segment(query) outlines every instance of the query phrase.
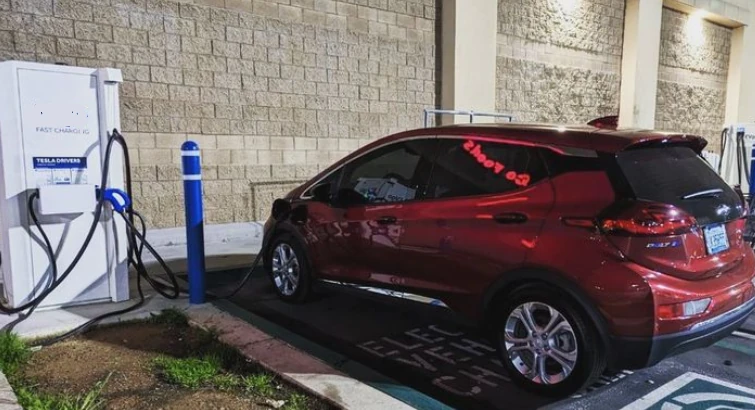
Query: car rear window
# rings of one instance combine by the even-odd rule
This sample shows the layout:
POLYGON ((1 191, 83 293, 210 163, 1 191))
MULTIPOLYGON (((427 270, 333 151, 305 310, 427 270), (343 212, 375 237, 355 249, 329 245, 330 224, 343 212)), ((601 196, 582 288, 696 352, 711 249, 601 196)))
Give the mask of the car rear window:
POLYGON ((744 212, 740 198, 735 191, 722 180, 710 166, 691 149, 687 147, 661 147, 630 150, 619 153, 617 159, 620 168, 630 185, 637 199, 659 202, 674 205, 693 215, 700 225, 725 222, 741 217, 744 212))

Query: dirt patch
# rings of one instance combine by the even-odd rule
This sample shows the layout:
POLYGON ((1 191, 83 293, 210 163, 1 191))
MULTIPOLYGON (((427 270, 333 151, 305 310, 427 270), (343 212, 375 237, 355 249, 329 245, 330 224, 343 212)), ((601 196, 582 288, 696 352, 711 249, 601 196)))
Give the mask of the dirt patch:
MULTIPOLYGON (((210 345, 218 343, 207 332, 187 326, 146 323, 134 323, 96 329, 85 335, 44 348, 34 353, 28 363, 21 371, 21 376, 40 393, 59 395, 77 395, 89 391, 97 383, 109 377, 101 396, 105 401, 105 409, 161 409, 165 410, 204 409, 267 409, 266 399, 286 400, 293 393, 299 393, 279 380, 274 381, 275 388, 273 393, 264 398, 239 388, 223 392, 214 387, 204 387, 194 390, 174 386, 163 380, 155 369, 154 359, 161 356, 183 357, 200 357, 210 345)), ((240 356, 230 364, 223 371, 241 376, 258 374, 263 370, 240 356)), ((309 396, 305 409, 328 409, 333 407, 309 396)))

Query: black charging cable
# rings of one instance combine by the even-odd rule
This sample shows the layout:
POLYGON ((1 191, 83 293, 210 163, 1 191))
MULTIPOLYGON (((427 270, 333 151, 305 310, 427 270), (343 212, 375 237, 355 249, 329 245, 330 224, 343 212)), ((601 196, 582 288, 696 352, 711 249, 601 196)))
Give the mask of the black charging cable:
POLYGON ((724 128, 721 134, 720 141, 719 155, 718 172, 719 176, 721 174, 722 168, 723 159, 726 145, 727 145, 727 139, 729 132, 729 128, 724 128))
MULTIPOLYGON (((142 216, 130 207, 121 212, 114 212, 122 217, 126 224, 127 258, 129 266, 133 267, 137 275, 137 283, 138 301, 134 304, 125 308, 103 314, 63 334, 40 341, 37 345, 49 345, 84 332, 91 327, 102 320, 131 312, 143 306, 146 300, 141 283, 142 279, 146 280, 158 294, 169 299, 176 299, 180 297, 181 291, 176 276, 146 239, 146 225, 142 216), (166 285, 152 278, 142 260, 143 251, 145 248, 152 253, 169 278, 171 285, 166 285), (140 222, 141 230, 135 226, 134 222, 137 217, 140 222)), ((113 144, 117 143, 121 146, 124 157, 124 165, 126 176, 126 191, 128 196, 132 197, 133 187, 130 158, 127 143, 118 130, 114 130, 109 136, 103 167, 103 173, 92 231, 97 227, 102 208, 107 201, 104 194, 107 189, 107 180, 113 144)), ((89 245, 89 241, 85 241, 80 250, 82 254, 89 245)), ((30 210, 32 218, 36 218, 33 206, 30 210)), ((67 270, 68 274, 75 266, 74 262, 67 270)), ((48 247, 47 251, 54 257, 52 248, 48 247)), ((56 285, 65 279, 62 275, 56 285)))
MULTIPOLYGON (((127 258, 130 266, 134 267, 137 273, 137 289, 139 296, 139 301, 135 304, 126 308, 104 314, 93 319, 65 334, 46 340, 41 343, 45 345, 59 341, 82 332, 101 320, 133 311, 144 304, 145 299, 140 280, 144 277, 152 287, 161 295, 170 299, 175 299, 180 296, 181 292, 177 279, 171 270, 167 269, 167 264, 146 241, 146 226, 141 215, 130 209, 127 215, 120 213, 127 225, 126 234, 128 245, 127 258), (145 247, 154 254, 159 263, 166 271, 171 282, 170 287, 154 280, 149 274, 142 261, 142 254, 145 247), (139 218, 143 229, 140 233, 133 223, 135 217, 139 218)), ((45 232, 40 223, 34 208, 34 203, 39 197, 38 191, 33 193, 29 196, 28 207, 29 213, 36 227, 42 236, 46 250, 51 261, 52 276, 49 283, 41 293, 26 303, 14 308, 0 304, 0 312, 8 314, 22 313, 28 309, 28 312, 12 323, 11 329, 27 318, 70 274, 78 264, 89 245, 100 221, 106 201, 103 194, 106 191, 113 145, 117 142, 122 147, 124 155, 124 165, 126 169, 126 187, 130 197, 132 192, 132 180, 130 172, 130 159, 126 141, 118 131, 114 130, 109 136, 103 163, 101 183, 99 189, 100 194, 95 207, 93 221, 88 233, 81 247, 67 269, 58 277, 58 269, 54 250, 45 232)))
MULTIPOLYGON (((169 299, 176 299, 188 292, 180 287, 176 275, 146 238, 147 229, 144 217, 130 206, 119 212, 114 209, 114 213, 120 215, 126 225, 127 253, 128 264, 137 272, 136 285, 139 299, 136 303, 123 309, 109 312, 94 318, 79 326, 63 334, 40 341, 37 345, 46 346, 84 332, 97 323, 105 319, 129 313, 143 306, 146 300, 142 286, 142 279, 146 280, 157 293, 169 299), (143 261, 143 253, 145 249, 151 253, 169 279, 170 284, 165 284, 154 279, 149 273, 143 261)), ((51 262, 52 276, 49 284, 43 292, 28 303, 13 309, 0 306, 0 311, 8 313, 19 313, 29 308, 27 313, 14 322, 13 326, 28 318, 44 299, 65 280, 77 264, 88 246, 99 222, 106 200, 104 194, 107 188, 107 181, 113 144, 118 143, 123 150, 126 179, 126 192, 129 197, 133 199, 132 177, 128 147, 124 137, 116 129, 109 136, 103 166, 103 173, 98 201, 95 208, 93 224, 81 248, 71 264, 61 276, 57 276, 58 270, 54 250, 37 217, 33 204, 39 197, 38 192, 32 193, 28 201, 29 214, 43 237, 44 244, 51 262)), ((207 296, 209 300, 227 299, 236 295, 248 282, 261 261, 264 252, 260 251, 255 258, 249 270, 231 291, 219 296, 208 291, 207 296)), ((287 205, 276 214, 273 225, 263 236, 263 246, 277 230, 280 222, 286 220, 291 214, 292 210, 288 201, 278 200, 287 205)))
MULTIPOLYGON (((38 218, 34 210, 34 202, 39 198, 39 192, 35 190, 29 197, 27 204, 27 209, 35 226, 40 233, 46 249, 50 263, 50 274, 47 286, 48 287, 55 283, 58 277, 58 269, 54 251, 48 236, 41 226, 38 218)), ((20 323, 33 314, 43 300, 45 298, 38 298, 34 300, 35 303, 24 313, 19 313, 19 317, 6 325, 3 330, 10 332, 20 323)))
MULTIPOLYGON (((83 256, 95 233, 101 217, 104 205, 104 201, 101 197, 95 207, 93 221, 82 246, 73 259, 70 266, 58 277, 53 281, 37 296, 15 308, 0 303, 0 312, 7 314, 14 314, 23 312, 31 308, 35 308, 68 277, 83 256)), ((104 190, 107 182, 107 176, 109 172, 109 160, 115 139, 110 137, 106 149, 102 178, 100 187, 104 190)), ((38 198, 33 192, 30 197, 29 206, 30 214, 37 224, 37 228, 41 230, 41 226, 36 219, 36 215, 33 205, 34 200, 38 198)), ((54 260, 54 251, 50 245, 47 250, 54 260)))

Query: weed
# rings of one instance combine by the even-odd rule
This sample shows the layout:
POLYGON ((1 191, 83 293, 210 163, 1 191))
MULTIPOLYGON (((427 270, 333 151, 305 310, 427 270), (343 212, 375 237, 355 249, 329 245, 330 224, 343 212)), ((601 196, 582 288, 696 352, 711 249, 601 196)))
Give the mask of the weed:
POLYGON ((184 312, 173 308, 162 310, 159 314, 155 315, 153 314, 150 319, 149 322, 157 324, 161 324, 170 325, 177 327, 184 327, 188 325, 188 319, 184 312))
POLYGON ((228 391, 233 390, 240 386, 242 380, 237 376, 233 374, 219 374, 214 376, 212 380, 213 385, 220 390, 224 391, 228 391))
POLYGON ((218 341, 215 341, 203 347, 203 351, 204 355, 215 358, 222 367, 226 369, 233 369, 239 366, 240 364, 245 362, 245 358, 239 353, 237 349, 218 341))
POLYGON ((211 357, 206 357, 202 359, 192 358, 184 358, 184 359, 165 357, 154 358, 154 363, 158 368, 166 382, 188 388, 194 389, 211 380, 219 371, 221 366, 217 358, 211 357))
POLYGON ((270 375, 263 373, 259 373, 242 378, 242 383, 245 390, 249 393, 264 397, 272 396, 275 392, 275 388, 273 384, 273 380, 270 375))
POLYGON ((19 404, 26 410, 98 410, 104 408, 104 401, 101 397, 102 391, 109 380, 110 374, 106 379, 99 382, 88 392, 74 397, 70 396, 63 396, 47 395, 36 393, 29 387, 24 386, 15 388, 19 404))
POLYGON ((286 404, 283 408, 285 410, 304 410, 308 409, 308 400, 306 396, 296 393, 290 395, 288 400, 286 404))
POLYGON ((0 370, 7 375, 15 373, 21 365, 23 365, 29 357, 30 353, 29 349, 26 343, 15 334, 2 331, 4 332, 0 332, 0 370))

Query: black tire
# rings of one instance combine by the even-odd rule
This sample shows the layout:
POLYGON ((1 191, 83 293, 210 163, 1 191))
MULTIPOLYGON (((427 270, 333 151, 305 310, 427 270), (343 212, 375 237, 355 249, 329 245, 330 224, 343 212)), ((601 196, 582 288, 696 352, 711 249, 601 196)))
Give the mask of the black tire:
POLYGON ((265 264, 266 269, 273 288, 280 299, 286 302, 299 304, 305 302, 310 299, 312 291, 312 276, 305 248, 301 244, 295 237, 287 233, 283 233, 274 237, 266 255, 269 262, 265 264), (273 260, 276 249, 282 244, 287 245, 294 253, 299 264, 299 271, 298 284, 292 294, 286 294, 278 287, 273 270, 273 260))
MULTIPOLYGON (((607 355, 603 350, 595 328, 585 315, 571 303, 570 297, 554 288, 542 285, 530 285, 516 289, 505 296, 497 306, 496 312, 492 317, 491 327, 495 332, 496 346, 502 361, 512 381, 522 388, 539 395, 551 397, 565 397, 584 390, 593 383, 602 375, 606 368, 607 355), (507 318, 518 307, 529 302, 536 302, 543 303, 557 310, 570 325, 576 339, 577 353, 576 362, 570 374, 562 380, 553 384, 545 384, 531 380, 523 375, 515 366, 506 349, 504 341, 504 334, 507 318)), ((551 359, 547 359, 550 366, 556 362, 551 359)))

